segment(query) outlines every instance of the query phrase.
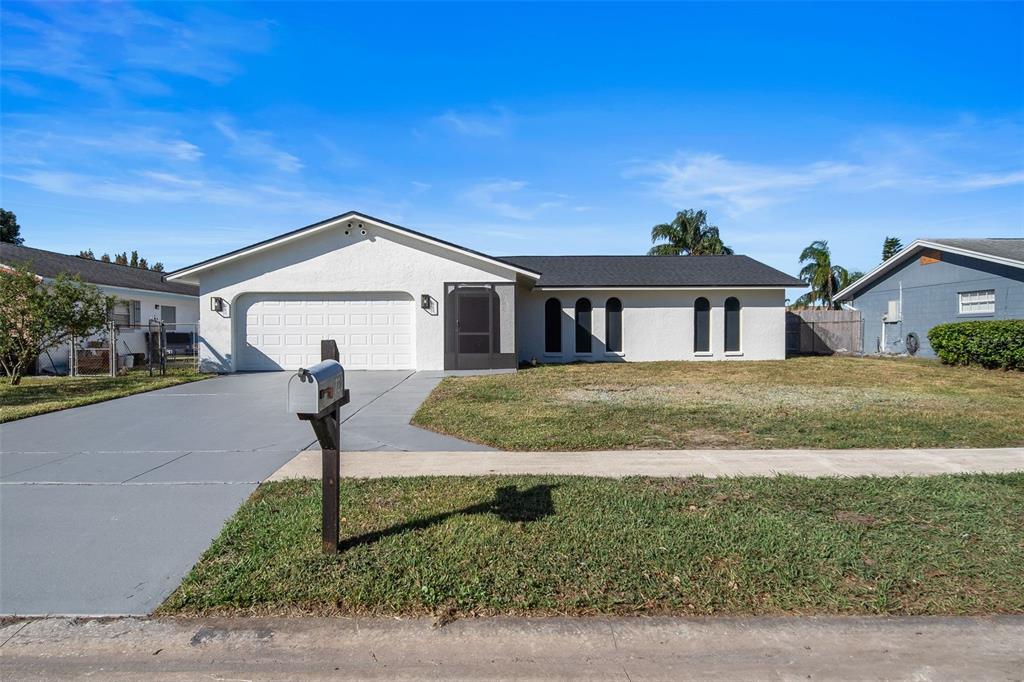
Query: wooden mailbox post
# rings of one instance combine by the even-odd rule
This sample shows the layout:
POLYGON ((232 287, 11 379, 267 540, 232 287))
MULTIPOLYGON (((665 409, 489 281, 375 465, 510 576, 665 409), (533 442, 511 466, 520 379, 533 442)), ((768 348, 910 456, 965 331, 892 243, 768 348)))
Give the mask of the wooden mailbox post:
MULTIPOLYGON (((298 412, 299 419, 310 422, 322 451, 322 549, 324 553, 333 554, 338 552, 340 535, 340 509, 339 494, 341 431, 341 408, 350 401, 350 391, 346 388, 337 395, 328 396, 333 400, 319 412, 298 412)), ((332 340, 321 340, 321 362, 331 360, 338 363, 340 357, 336 342, 332 340)), ((312 369, 299 371, 303 372, 316 371, 312 369)))

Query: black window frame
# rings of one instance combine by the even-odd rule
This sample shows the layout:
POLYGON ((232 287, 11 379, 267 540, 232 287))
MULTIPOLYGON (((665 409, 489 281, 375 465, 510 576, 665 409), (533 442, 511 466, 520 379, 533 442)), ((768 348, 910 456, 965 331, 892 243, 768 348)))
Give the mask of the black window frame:
POLYGON ((560 301, 557 297, 552 297, 547 299, 544 310, 545 340, 545 354, 562 354, 562 305, 560 301))
POLYGON ((694 332, 693 347, 694 353, 711 353, 711 308, 710 301, 705 297, 698 297, 694 302, 694 332))
POLYGON ((623 325, 622 321, 623 305, 621 300, 617 297, 611 297, 606 301, 605 310, 605 350, 609 353, 623 353, 623 325))
POLYGON ((593 313, 593 307, 591 301, 585 297, 581 297, 576 302, 574 306, 574 318, 575 338, 574 345, 576 354, 591 354, 593 350, 592 317, 593 313))
POLYGON ((724 307, 724 348, 726 353, 737 353, 742 352, 741 331, 742 333, 741 313, 742 305, 738 298, 734 296, 730 296, 725 300, 724 307), (734 302, 735 306, 731 308, 730 302, 734 302))

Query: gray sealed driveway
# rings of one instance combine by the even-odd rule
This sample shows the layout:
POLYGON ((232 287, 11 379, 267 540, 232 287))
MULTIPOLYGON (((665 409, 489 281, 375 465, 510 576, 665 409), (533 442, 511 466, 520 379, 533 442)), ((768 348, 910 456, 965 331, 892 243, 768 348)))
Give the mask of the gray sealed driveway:
MULTIPOLYGON (((230 375, 0 425, 0 614, 144 614, 155 608, 183 577, 224 523, 258 484, 314 440, 310 426, 285 411, 285 388, 289 373, 230 375)), ((477 446, 409 426, 408 419, 440 378, 440 373, 386 372, 350 372, 346 378, 354 401, 344 409, 343 447, 350 450, 450 450, 481 449, 477 446)))

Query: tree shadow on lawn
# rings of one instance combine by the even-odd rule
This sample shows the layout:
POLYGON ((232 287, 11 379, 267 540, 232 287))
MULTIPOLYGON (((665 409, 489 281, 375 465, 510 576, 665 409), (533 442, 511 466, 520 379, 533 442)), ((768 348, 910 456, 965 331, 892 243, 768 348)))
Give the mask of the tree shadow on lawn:
POLYGON ((392 526, 388 528, 344 539, 339 544, 339 550, 343 551, 363 545, 368 545, 389 537, 412 531, 423 529, 442 523, 457 515, 494 514, 507 523, 523 522, 527 523, 536 521, 555 514, 551 492, 557 485, 540 484, 520 491, 516 486, 503 486, 496 489, 494 499, 452 511, 421 518, 392 526))

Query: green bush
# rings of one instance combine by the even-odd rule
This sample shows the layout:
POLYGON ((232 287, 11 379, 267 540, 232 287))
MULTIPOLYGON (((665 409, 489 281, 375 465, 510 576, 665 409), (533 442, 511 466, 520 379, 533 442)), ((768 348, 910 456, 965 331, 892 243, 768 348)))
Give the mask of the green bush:
POLYGON ((1014 369, 1024 371, 1024 320, 991 320, 987 321, 971 321, 943 324, 933 327, 928 333, 929 342, 943 363, 955 365, 980 365, 986 368, 1014 369))

